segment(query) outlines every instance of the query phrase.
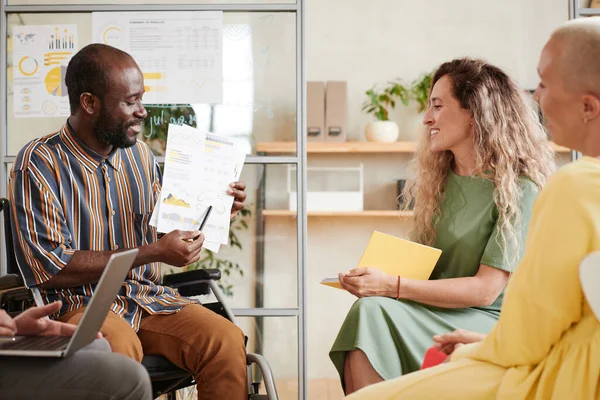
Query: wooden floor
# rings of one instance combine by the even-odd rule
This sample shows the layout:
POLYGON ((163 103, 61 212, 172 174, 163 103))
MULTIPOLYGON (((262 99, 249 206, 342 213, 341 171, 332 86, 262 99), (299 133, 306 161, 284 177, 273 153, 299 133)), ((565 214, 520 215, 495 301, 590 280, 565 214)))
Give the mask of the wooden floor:
MULTIPOLYGON (((311 379, 308 383, 308 394, 307 398, 310 400, 340 400, 344 398, 343 392, 338 379, 311 379)), ((277 380, 276 383, 277 392, 280 400, 298 400, 298 384, 297 380, 277 380)), ((181 390, 177 392, 177 400, 193 400, 198 399, 194 389, 190 390, 181 390)), ((261 392, 264 392, 264 385, 261 385, 261 392)), ((167 397, 162 395, 160 399, 164 400, 167 397)))
MULTIPOLYGON (((338 379, 312 379, 308 381, 308 400, 340 400, 344 398, 344 393, 338 379)), ((280 400, 298 400, 298 380, 291 380, 278 379, 275 383, 280 400)), ((192 388, 177 391, 177 400, 196 400, 197 398, 194 388, 192 388)), ((264 385, 261 385, 261 393, 265 393, 264 385)), ((161 396, 160 399, 165 400, 167 396, 161 396)))
MULTIPOLYGON (((344 396, 339 379, 312 379, 308 381, 308 394, 307 398, 310 400, 340 400, 344 398, 344 396)), ((298 400, 298 384, 297 380, 276 380, 276 387, 280 400, 298 400)))
POLYGON ((344 394, 339 379, 314 379, 308 381, 308 398, 312 400, 336 400, 344 398, 344 394))

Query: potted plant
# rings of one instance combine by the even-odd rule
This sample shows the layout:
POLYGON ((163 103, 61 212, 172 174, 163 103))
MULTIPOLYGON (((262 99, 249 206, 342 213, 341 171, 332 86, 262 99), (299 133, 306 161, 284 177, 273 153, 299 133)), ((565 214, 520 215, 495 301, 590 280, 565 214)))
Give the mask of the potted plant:
POLYGON ((410 98, 417 103, 417 112, 412 121, 409 121, 409 129, 416 140, 419 130, 423 129, 423 125, 424 113, 428 106, 429 97, 433 75, 432 73, 426 73, 412 82, 410 89, 410 98))
POLYGON ((414 81, 411 86, 411 90, 412 98, 416 101, 418 105, 418 109, 419 113, 423 113, 427 108, 431 86, 432 81, 433 77, 431 72, 430 74, 425 74, 420 78, 414 81))
POLYGON ((395 98, 399 98, 404 105, 408 105, 410 97, 410 90, 398 82, 389 82, 380 92, 374 87, 366 91, 367 99, 363 105, 362 110, 374 116, 375 120, 368 123, 365 129, 365 136, 368 141, 385 142, 393 142, 397 140, 399 132, 398 125, 393 121, 389 121, 389 111, 395 107, 396 103, 395 98))

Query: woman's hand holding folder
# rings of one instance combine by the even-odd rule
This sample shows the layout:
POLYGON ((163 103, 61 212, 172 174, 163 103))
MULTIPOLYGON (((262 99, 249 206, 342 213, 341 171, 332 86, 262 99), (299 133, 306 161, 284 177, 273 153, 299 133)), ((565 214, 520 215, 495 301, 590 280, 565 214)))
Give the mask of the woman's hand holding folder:
POLYGON ((364 297, 377 296, 398 298, 399 278, 388 274, 376 268, 364 267, 366 268, 356 268, 351 270, 346 273, 341 273, 338 275, 340 283, 343 289, 360 298, 364 297))

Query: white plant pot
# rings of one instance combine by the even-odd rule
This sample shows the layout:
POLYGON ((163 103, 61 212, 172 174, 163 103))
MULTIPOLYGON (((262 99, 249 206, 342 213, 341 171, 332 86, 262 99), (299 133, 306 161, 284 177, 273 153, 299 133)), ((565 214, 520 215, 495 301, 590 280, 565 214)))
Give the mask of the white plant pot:
POLYGON ((399 129, 397 124, 393 121, 381 121, 372 121, 367 124, 365 128, 365 136, 367 141, 376 142, 393 142, 397 141, 399 134, 399 129))

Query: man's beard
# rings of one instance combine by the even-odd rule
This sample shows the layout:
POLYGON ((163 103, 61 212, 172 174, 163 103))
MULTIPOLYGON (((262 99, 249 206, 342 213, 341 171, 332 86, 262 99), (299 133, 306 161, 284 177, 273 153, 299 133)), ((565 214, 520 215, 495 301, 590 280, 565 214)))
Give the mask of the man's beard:
POLYGON ((135 119, 122 124, 112 120, 108 116, 108 112, 102 110, 99 117, 93 122, 93 131, 95 135, 102 143, 118 148, 127 148, 136 144, 137 138, 130 139, 127 134, 128 128, 137 124, 141 124, 142 120, 135 119))

